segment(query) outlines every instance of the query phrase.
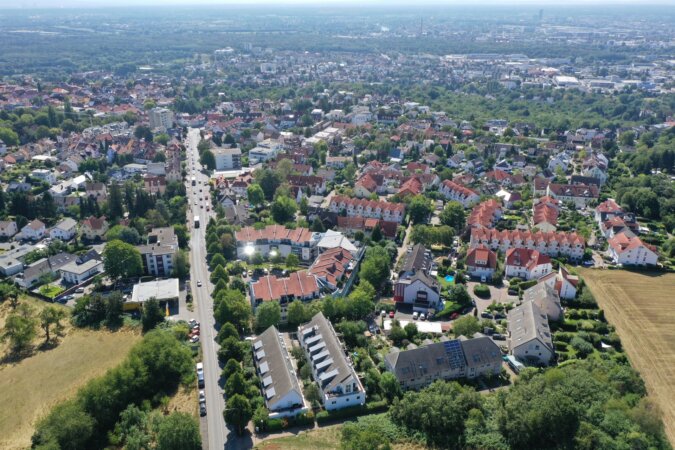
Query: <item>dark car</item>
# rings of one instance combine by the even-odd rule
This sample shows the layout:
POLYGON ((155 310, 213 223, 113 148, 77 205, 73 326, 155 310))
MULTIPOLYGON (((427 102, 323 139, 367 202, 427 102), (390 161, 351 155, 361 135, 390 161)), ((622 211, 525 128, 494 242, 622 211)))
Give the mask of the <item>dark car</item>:
POLYGON ((200 412, 200 416, 204 416, 207 414, 206 405, 205 401, 201 401, 199 406, 200 412))

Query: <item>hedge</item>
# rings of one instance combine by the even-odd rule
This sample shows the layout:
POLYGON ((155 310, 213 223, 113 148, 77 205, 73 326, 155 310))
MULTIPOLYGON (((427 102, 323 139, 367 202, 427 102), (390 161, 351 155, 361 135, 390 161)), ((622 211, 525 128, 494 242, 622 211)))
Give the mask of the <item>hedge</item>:
POLYGON ((327 411, 322 411, 316 414, 316 419, 317 423, 322 423, 330 421, 360 416, 368 414, 383 412, 387 411, 388 407, 387 400, 377 401, 368 403, 364 406, 357 406, 345 408, 339 410, 327 411))
POLYGON ((534 286, 537 284, 538 280, 531 280, 529 281, 522 282, 519 284, 519 288, 524 291, 529 288, 534 286))
POLYGON ((479 297, 483 298, 487 298, 490 297, 490 290, 488 286, 483 284, 479 284, 481 285, 475 285, 473 289, 474 294, 479 297))

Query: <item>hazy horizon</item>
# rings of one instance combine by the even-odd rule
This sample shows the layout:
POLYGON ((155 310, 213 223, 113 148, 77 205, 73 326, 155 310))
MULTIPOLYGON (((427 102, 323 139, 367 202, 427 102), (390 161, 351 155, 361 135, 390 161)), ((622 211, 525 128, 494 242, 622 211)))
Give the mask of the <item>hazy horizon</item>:
POLYGON ((551 1, 539 0, 474 0, 469 6, 463 0, 423 0, 413 5, 409 0, 197 0, 193 2, 186 0, 43 0, 27 0, 23 1, 7 0, 0 0, 0 9, 39 9, 85 8, 144 7, 183 6, 233 6, 242 7, 251 6, 255 7, 268 6, 297 6, 318 7, 322 6, 375 7, 392 7, 419 6, 442 7, 504 6, 553 7, 578 6, 608 6, 612 5, 627 6, 675 6, 672 0, 649 0, 645 2, 637 0, 555 0, 551 1))

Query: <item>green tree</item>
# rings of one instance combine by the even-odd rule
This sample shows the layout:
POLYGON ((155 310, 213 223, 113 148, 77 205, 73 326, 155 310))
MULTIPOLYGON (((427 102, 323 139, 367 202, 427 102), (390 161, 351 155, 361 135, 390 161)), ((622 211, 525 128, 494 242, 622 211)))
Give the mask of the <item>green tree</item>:
POLYGON ((103 260, 106 273, 111 279, 128 278, 141 275, 143 272, 143 265, 140 253, 134 246, 118 240, 114 240, 107 243, 103 251, 103 260))
POLYGON ((215 170, 216 168, 216 162, 215 157, 211 150, 205 150, 205 151, 201 153, 200 159, 200 163, 209 170, 215 170))
POLYGON ((312 405, 314 407, 318 406, 322 400, 320 391, 316 383, 311 383, 305 387, 304 391, 305 397, 312 405))
POLYGON ((245 395, 248 388, 248 384, 244 376, 242 371, 237 371, 229 376, 225 384, 224 391, 227 398, 230 398, 238 394, 245 395))
POLYGON ((242 360, 245 354, 250 351, 249 345, 245 342, 241 342, 238 337, 228 337, 220 343, 221 346, 218 351, 218 359, 222 364, 231 359, 242 360))
POLYGON ((216 339, 217 342, 220 342, 229 337, 239 338, 239 333, 236 328, 232 323, 228 322, 223 324, 219 330, 216 339))
POLYGON ((456 337, 463 336, 470 338, 477 332, 481 331, 480 323, 476 317, 470 315, 461 317, 454 321, 453 326, 453 331, 456 337))
POLYGON ((4 127, 0 127, 0 139, 9 147, 17 146, 19 143, 19 137, 17 133, 11 129, 4 127))
POLYGON ((393 402, 395 398, 400 398, 403 394, 399 383, 395 376, 390 372, 386 372, 382 374, 380 379, 379 386, 380 390, 389 403, 393 402))
POLYGON ((122 196, 121 190, 119 186, 116 182, 111 182, 110 192, 108 196, 108 214, 110 219, 114 221, 122 217, 123 217, 124 211, 122 196))
POLYGON ((160 306, 159 301, 154 297, 149 299, 144 303, 141 316, 141 320, 144 333, 154 328, 159 324, 163 322, 165 318, 165 313, 160 306))
POLYGON ((227 380, 235 373, 242 371, 241 364, 237 361, 233 359, 229 359, 225 365, 222 371, 221 376, 222 379, 227 380))
POLYGON ((66 402, 56 405, 48 415, 39 421, 36 427, 36 431, 32 438, 33 448, 43 449, 56 448, 66 450, 77 450, 87 448, 87 443, 93 434, 94 428, 94 421, 92 417, 84 411, 79 403, 75 400, 71 400, 66 402))
POLYGON ((276 172, 269 169, 264 169, 260 170, 255 170, 254 175, 255 179, 262 189, 267 200, 272 200, 274 197, 276 191, 282 183, 282 179, 280 175, 276 172))
POLYGON ((408 210, 411 220, 413 224, 422 223, 426 221, 429 216, 433 211, 430 199, 424 196, 420 195, 415 195, 411 200, 408 206, 408 210))
POLYGON ((174 261, 174 267, 172 273, 173 276, 182 279, 186 279, 189 275, 190 266, 189 262, 189 258, 187 254, 184 250, 179 250, 176 254, 174 261))
POLYGON ((306 307, 301 301, 296 299, 287 306, 287 312, 288 324, 296 328, 299 325, 308 321, 308 312, 306 307))
POLYGON ((202 447, 201 436, 198 423, 193 417, 188 414, 179 412, 175 412, 163 418, 159 425, 157 436, 157 450, 200 450, 202 447))
POLYGON ((419 392, 407 392, 400 401, 395 401, 390 410, 392 421, 400 426, 405 426, 414 431, 421 431, 426 435, 428 445, 441 448, 460 448, 464 433, 465 421, 471 409, 481 409, 482 405, 481 396, 469 387, 465 388, 455 382, 436 381, 429 387, 419 392))
POLYGON ((20 313, 14 313, 6 318, 0 341, 9 341, 12 352, 19 353, 26 349, 36 336, 36 328, 37 324, 35 319, 31 316, 27 316, 20 313))
POLYGON ((143 139, 148 143, 153 141, 153 135, 152 131, 148 126, 144 125, 139 125, 135 128, 134 132, 134 136, 138 139, 143 139))
POLYGON ((369 282, 375 289, 380 288, 390 275, 390 270, 391 258, 387 251, 382 247, 377 246, 368 248, 364 257, 359 274, 360 278, 369 282))
POLYGON ((45 308, 40 312, 39 316, 40 326, 44 330, 45 334, 45 341, 48 343, 50 340, 50 332, 52 325, 54 325, 58 334, 62 330, 62 326, 61 321, 65 318, 66 314, 64 310, 60 308, 54 306, 50 306, 45 308))
POLYGON ((273 218, 277 223, 282 224, 293 220, 295 214, 297 210, 297 206, 295 202, 289 198, 285 196, 279 195, 274 201, 271 206, 271 213, 273 218))
POLYGON ((298 256, 292 253, 289 253, 289 254, 286 258, 285 262, 287 267, 292 269, 298 267, 298 266, 300 262, 298 256))
POLYGON ((459 202, 455 201, 449 201, 445 206, 439 217, 442 224, 452 227, 455 230, 463 230, 465 225, 466 216, 464 208, 459 202))
POLYGON ((251 419, 253 414, 253 410, 249 401, 245 396, 237 394, 230 398, 227 403, 224 413, 224 418, 226 422, 236 428, 238 434, 241 435, 246 426, 251 419))
POLYGON ((278 302, 274 301, 270 302, 264 302, 256 308, 256 314, 255 318, 256 322, 256 327, 259 331, 263 331, 272 326, 277 326, 281 320, 281 308, 278 302))
POLYGON ((265 194, 263 190, 259 184, 255 183, 249 185, 247 189, 247 197, 249 202, 253 205, 258 206, 263 204, 265 199, 265 194))
POLYGON ((119 240, 132 245, 137 245, 141 240, 140 234, 138 232, 135 228, 133 228, 121 225, 116 225, 110 228, 106 234, 106 240, 108 241, 119 240))

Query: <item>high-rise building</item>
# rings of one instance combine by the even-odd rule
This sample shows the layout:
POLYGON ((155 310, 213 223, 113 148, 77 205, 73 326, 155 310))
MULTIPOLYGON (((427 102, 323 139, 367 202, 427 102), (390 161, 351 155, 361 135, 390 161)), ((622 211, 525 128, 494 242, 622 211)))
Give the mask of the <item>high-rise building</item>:
POLYGON ((150 128, 155 129, 157 128, 166 130, 173 127, 173 119, 174 119, 172 111, 166 108, 153 108, 149 113, 150 128))

